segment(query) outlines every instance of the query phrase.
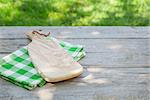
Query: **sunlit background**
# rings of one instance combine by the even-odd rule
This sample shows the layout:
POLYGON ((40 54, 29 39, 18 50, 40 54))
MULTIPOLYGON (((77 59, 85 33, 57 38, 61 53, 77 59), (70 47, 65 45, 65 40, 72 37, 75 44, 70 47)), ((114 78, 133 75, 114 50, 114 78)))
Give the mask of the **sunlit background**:
POLYGON ((121 26, 125 25, 130 26, 149 26, 150 24, 149 17, 150 19, 150 1, 148 0, 0 0, 0 24, 1 26, 8 25, 20 25, 27 26, 38 25, 46 26, 44 25, 55 26, 105 26, 121 26))

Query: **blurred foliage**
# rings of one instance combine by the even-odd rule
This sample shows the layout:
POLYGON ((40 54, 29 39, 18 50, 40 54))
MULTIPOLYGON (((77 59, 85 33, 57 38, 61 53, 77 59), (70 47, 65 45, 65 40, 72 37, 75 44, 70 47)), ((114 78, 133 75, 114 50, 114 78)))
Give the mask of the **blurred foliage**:
POLYGON ((150 24, 150 1, 148 0, 0 0, 0 25, 16 25, 31 26, 33 25, 50 26, 98 26, 102 25, 103 26, 107 26, 105 25, 112 26, 122 25, 133 26, 149 26, 150 24))

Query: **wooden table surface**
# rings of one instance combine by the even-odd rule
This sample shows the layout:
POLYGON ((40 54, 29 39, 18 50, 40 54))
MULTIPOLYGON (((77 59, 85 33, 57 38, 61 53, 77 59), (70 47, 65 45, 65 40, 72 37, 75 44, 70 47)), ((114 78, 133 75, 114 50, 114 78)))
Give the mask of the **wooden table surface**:
POLYGON ((0 78, 0 100, 150 100, 150 39, 150 27, 39 27, 41 26, 35 27, 16 27, 0 27, 0 58, 14 51, 21 47, 26 45, 30 42, 27 38, 24 33, 30 30, 40 29, 47 32, 50 31, 54 37, 67 41, 74 44, 80 44, 85 46, 85 50, 87 53, 86 57, 79 62, 84 66, 84 73, 77 78, 62 82, 54 84, 49 83, 45 85, 45 86, 41 88, 37 88, 31 91, 25 89, 17 86, 5 80, 0 78))

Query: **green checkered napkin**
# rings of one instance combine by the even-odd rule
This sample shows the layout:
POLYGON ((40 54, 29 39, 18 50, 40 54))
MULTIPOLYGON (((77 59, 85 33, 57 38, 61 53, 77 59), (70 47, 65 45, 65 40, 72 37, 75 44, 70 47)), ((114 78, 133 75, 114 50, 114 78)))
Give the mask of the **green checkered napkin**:
POLYGON ((30 58, 29 57, 27 49, 27 47, 24 47, 20 49, 1 59, 0 62, 0 75, 7 80, 8 80, 18 85, 28 89, 32 89, 36 87, 37 86, 42 86, 46 83, 44 79, 40 76, 36 70, 35 70, 30 58))
MULTIPOLYGON (((28 54, 28 52, 27 47, 23 47, 16 51, 5 57, 0 60, 0 77, 1 77, 17 85, 25 88, 30 90, 38 86, 43 86, 46 82, 35 69, 28 54)), ((85 52, 83 51, 83 47, 79 45, 73 45, 69 43, 63 41, 59 41, 54 38, 51 38, 55 41, 59 43, 61 47, 65 49, 68 53, 69 54, 77 61, 81 59, 81 58, 85 56, 85 52)))

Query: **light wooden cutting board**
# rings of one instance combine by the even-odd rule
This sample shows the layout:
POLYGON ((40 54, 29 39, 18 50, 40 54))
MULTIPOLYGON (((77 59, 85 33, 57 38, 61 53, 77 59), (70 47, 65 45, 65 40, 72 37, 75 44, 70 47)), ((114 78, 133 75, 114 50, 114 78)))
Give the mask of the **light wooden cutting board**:
POLYGON ((57 82, 65 80, 79 76, 83 71, 83 68, 78 62, 74 61, 72 57, 68 55, 66 51, 62 48, 57 43, 52 40, 45 40, 43 35, 36 34, 32 34, 32 32, 29 32, 28 35, 29 38, 33 40, 32 41, 28 46, 28 51, 31 59, 34 65, 37 70, 41 75, 47 82, 57 82))

